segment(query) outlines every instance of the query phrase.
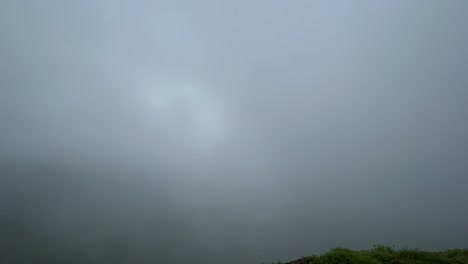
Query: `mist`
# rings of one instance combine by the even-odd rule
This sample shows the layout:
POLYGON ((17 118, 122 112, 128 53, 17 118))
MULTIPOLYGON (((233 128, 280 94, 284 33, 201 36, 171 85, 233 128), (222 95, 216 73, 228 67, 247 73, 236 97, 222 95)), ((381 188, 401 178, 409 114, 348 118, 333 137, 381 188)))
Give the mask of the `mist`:
POLYGON ((45 1, 3 0, 0 5, 0 263, 256 263, 291 260, 309 254, 319 254, 337 246, 363 250, 377 244, 414 247, 429 250, 468 247, 468 26, 468 1, 148 1, 45 1))

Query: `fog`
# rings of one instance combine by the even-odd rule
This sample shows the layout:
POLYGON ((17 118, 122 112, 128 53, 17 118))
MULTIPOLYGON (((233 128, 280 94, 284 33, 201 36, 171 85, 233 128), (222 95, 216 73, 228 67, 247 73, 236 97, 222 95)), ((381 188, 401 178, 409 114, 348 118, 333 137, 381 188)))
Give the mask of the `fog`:
POLYGON ((428 250, 468 247, 468 1, 141 1, 52 1, 2 0, 0 10, 0 263, 255 263, 292 260, 310 254, 319 254, 337 246, 363 250, 375 244, 415 247, 428 250))

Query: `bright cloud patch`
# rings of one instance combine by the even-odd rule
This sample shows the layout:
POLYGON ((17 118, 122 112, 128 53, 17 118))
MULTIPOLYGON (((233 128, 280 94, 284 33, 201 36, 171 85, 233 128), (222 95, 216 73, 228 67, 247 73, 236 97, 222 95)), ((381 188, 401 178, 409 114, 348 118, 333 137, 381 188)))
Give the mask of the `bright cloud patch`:
POLYGON ((223 143, 227 135, 227 131, 228 119, 226 106, 221 99, 212 94, 203 86, 191 84, 180 85, 146 84, 145 87, 144 99, 146 106, 157 126, 167 132, 180 136, 182 141, 190 140, 190 143, 199 148, 208 149, 212 149, 223 143))

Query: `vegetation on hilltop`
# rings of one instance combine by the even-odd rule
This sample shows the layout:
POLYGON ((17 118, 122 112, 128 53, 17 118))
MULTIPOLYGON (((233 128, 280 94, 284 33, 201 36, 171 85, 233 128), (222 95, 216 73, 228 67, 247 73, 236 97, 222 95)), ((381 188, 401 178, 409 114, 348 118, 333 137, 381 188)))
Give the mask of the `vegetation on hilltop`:
MULTIPOLYGON (((430 252, 414 249, 403 248, 398 250, 392 247, 382 246, 374 246, 374 248, 370 250, 365 250, 357 251, 344 248, 335 248, 320 256, 315 255, 306 257, 290 262, 284 264, 426 264, 430 263, 437 264, 468 264, 468 249, 455 249, 438 252, 430 252)), ((283 264, 282 261, 275 264, 283 264)))

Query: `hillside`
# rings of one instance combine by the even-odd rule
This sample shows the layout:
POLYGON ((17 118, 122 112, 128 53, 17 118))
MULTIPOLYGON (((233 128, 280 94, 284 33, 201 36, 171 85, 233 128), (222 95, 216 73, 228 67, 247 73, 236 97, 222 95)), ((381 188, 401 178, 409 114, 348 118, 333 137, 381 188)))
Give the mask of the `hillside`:
MULTIPOLYGON (((424 264, 428 263, 447 264, 468 264, 468 249, 454 249, 441 252, 430 252, 414 249, 410 249, 406 248, 397 250, 391 247, 381 246, 375 246, 373 249, 369 250, 356 251, 344 248, 335 248, 320 256, 309 256, 293 261, 285 263, 284 264, 341 264, 345 263, 350 264, 384 264, 388 263, 397 264, 424 264)), ((282 262, 279 262, 275 264, 282 264, 282 262)))

